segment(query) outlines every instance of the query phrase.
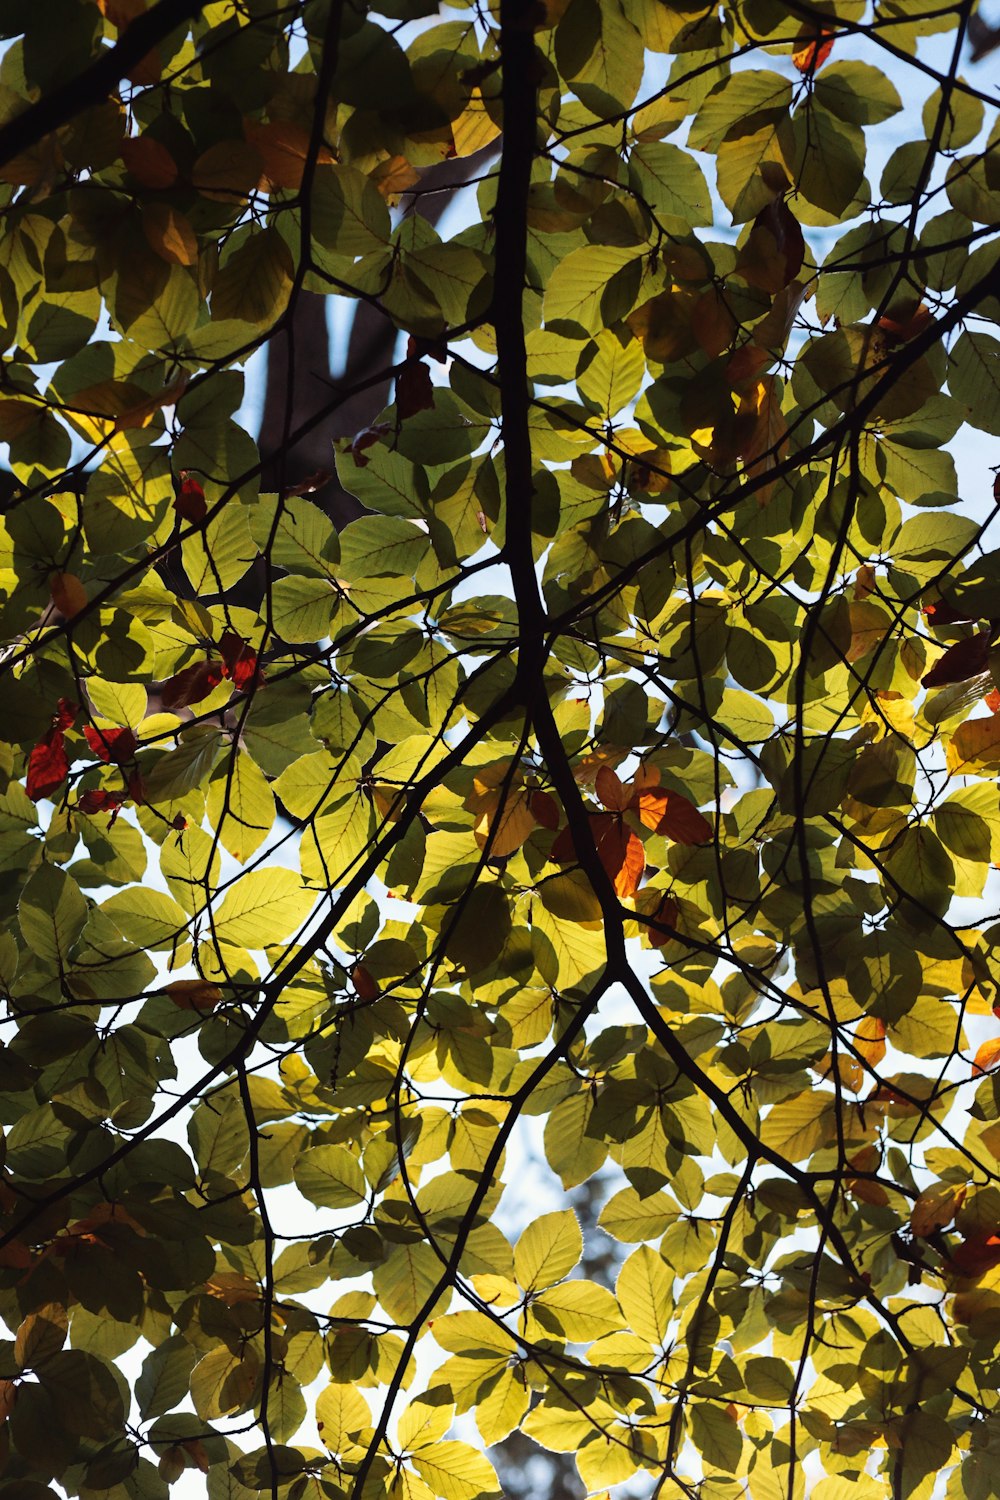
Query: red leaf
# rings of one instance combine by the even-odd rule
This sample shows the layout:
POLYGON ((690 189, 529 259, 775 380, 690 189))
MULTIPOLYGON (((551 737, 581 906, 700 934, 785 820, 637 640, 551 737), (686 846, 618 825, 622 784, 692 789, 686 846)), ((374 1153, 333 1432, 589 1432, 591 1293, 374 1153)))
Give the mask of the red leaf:
POLYGON ((220 663, 208 660, 183 669, 166 681, 161 691, 161 698, 164 709, 173 712, 202 700, 222 681, 224 673, 220 663))
POLYGON ((258 655, 244 639, 234 632, 226 630, 220 643, 220 650, 223 660, 223 672, 226 677, 231 679, 237 689, 244 690, 258 679, 258 655))
POLYGON ((992 713, 1000 712, 1000 690, 993 688, 985 697, 984 701, 986 705, 992 713))
POLYGON ((969 613, 954 607, 943 598, 939 598, 921 607, 930 624, 935 627, 946 626, 979 618, 978 613, 969 613))
POLYGON ((64 747, 64 737, 61 729, 53 728, 31 751, 28 762, 26 778, 27 796, 36 801, 51 794, 65 781, 69 770, 69 763, 64 747))
POLYGON ((137 747, 137 740, 131 727, 98 729, 88 725, 84 729, 85 736, 92 750, 105 763, 113 762, 120 765, 132 759, 137 747))
POLYGON ((639 816, 644 825, 678 843, 689 845, 696 845, 709 841, 712 836, 712 826, 700 811, 686 798, 680 794, 656 788, 641 793, 638 800, 639 816))
POLYGON ((200 484, 184 472, 174 500, 175 513, 181 519, 193 524, 199 524, 204 520, 207 513, 207 506, 204 492, 200 484))
MULTIPOLYGON (((672 897, 665 895, 660 901, 656 909, 651 916, 651 922, 660 924, 664 927, 675 928, 679 911, 677 901, 672 897)), ((649 940, 652 946, 663 948, 672 939, 671 932, 659 931, 651 925, 647 930, 649 940)))
POLYGON ((834 33, 822 30, 818 36, 799 42, 792 54, 792 63, 799 72, 812 74, 819 69, 830 55, 836 38, 834 33))
POLYGON ((396 406, 399 417, 404 419, 424 410, 434 409, 433 386, 428 368, 420 359, 405 366, 396 378, 396 406))
POLYGON ((626 811, 633 803, 632 789, 625 787, 615 772, 608 765, 602 765, 598 771, 595 781, 595 790, 604 807, 610 811, 620 813, 626 811))
POLYGON ((561 863, 575 862, 578 858, 572 834, 571 828, 567 825, 557 836, 553 842, 549 857, 552 862, 561 863))
POLYGON ((56 713, 52 717, 52 729, 68 730, 74 723, 80 711, 80 704, 62 697, 58 700, 56 713))
POLYGON ((101 789, 91 789, 81 794, 77 804, 77 811, 89 815, 95 815, 101 812, 107 811, 111 813, 110 826, 125 800, 125 792, 113 792, 101 789))
POLYGON ((980 632, 975 635, 962 640, 949 647, 944 654, 921 680, 924 687, 936 687, 964 681, 987 670, 990 648, 990 637, 988 632, 980 632))
POLYGON ((530 810, 539 825, 550 830, 555 830, 559 824, 559 810, 557 802, 550 794, 540 790, 536 790, 531 793, 529 801, 530 810))

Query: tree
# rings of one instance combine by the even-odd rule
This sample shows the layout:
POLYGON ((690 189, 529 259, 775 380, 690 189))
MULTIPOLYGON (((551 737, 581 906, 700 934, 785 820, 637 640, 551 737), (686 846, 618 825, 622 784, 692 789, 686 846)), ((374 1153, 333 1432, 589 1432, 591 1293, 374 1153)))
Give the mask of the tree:
POLYGON ((51 0, 6 0, 0 66, 0 304, 6 329, 0 430, 18 486, 3 515, 2 1100, 0 1500, 58 1494, 161 1500, 168 1494, 474 1500, 501 1492, 488 1450, 512 1433, 572 1460, 584 1488, 715 1500, 996 1495, 1000 1226, 996 878, 1000 844, 997 499, 958 491, 955 455, 1000 434, 996 271, 1000 140, 992 95, 959 72, 968 39, 984 48, 970 5, 624 0, 502 0, 495 10, 388 0, 377 10, 339 0, 51 0), (337 379, 328 369, 315 296, 354 298, 387 364, 337 379), (239 421, 244 363, 266 344, 295 384, 260 450, 239 421), (550 1172, 518 1237, 503 1206, 508 1151, 540 1138, 550 1172), (474 178, 468 211, 446 238, 407 205, 441 189, 474 178), (871 186, 872 129, 901 112, 923 110, 871 186), (316 433, 336 466, 336 489, 294 466, 316 433), (563 1196, 580 1190, 602 1204, 587 1232, 563 1196))

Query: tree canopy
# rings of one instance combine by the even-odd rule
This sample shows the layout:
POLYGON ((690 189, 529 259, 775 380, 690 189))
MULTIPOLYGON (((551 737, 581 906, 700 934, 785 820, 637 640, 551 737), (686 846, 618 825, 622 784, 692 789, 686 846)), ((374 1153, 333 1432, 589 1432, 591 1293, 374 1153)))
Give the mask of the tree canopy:
POLYGON ((972 5, 916 0, 377 0, 4 0, 0 12, 0 431, 16 486, 0 522, 0 988, 4 997, 0 1082, 0 1500, 165 1500, 171 1486, 215 1500, 490 1500, 501 1492, 489 1450, 516 1431, 573 1461, 586 1492, 717 1500, 986 1500, 1000 1493, 1000 1028, 1000 789, 1000 566, 988 437, 1000 437, 1000 132, 994 96, 967 58, 990 39, 972 5), (318 296, 361 308, 394 348, 384 369, 317 375, 302 361, 302 318, 318 296), (269 344, 288 379, 281 440, 265 461, 252 435, 244 367, 269 344), (330 476, 290 477, 288 455, 320 433, 349 513, 323 499, 330 476), (959 495, 955 456, 972 442, 983 459, 976 492, 959 495), (581 1220, 565 1196, 590 1182, 598 1221, 581 1220), (878 131, 906 102, 901 144, 886 153, 878 131), (349 402, 367 424, 333 441, 349 402), (449 215, 408 211, 445 192, 449 215))

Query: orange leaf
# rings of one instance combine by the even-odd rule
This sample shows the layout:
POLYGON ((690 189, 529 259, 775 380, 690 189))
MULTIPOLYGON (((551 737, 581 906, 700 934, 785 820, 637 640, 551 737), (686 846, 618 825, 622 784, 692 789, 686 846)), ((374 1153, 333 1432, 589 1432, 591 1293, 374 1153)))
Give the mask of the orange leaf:
POLYGON ((996 1037, 982 1044, 978 1049, 973 1060, 972 1067, 973 1076, 983 1074, 990 1070, 1000 1062, 1000 1037, 996 1037))
POLYGON ((220 1003, 223 997, 221 989, 200 978, 175 980, 163 987, 160 993, 167 995, 178 1008, 192 1010, 204 1013, 211 1011, 220 1003))
MULTIPOLYGON (((310 144, 310 132, 303 127, 287 121, 259 122, 244 120, 244 133, 246 138, 259 154, 265 176, 272 186, 293 191, 300 189, 310 144)), ((333 161, 329 149, 321 145, 316 158, 318 163, 328 164, 333 161)))
POLYGON ((834 33, 823 30, 818 35, 806 40, 800 40, 792 54, 792 62, 796 69, 802 73, 814 74, 830 55, 836 38, 834 33))
POLYGON ((142 228, 146 239, 153 250, 165 263, 191 267, 197 263, 199 252, 198 241, 190 221, 184 213, 165 203, 151 202, 144 205, 142 211, 142 228))
POLYGON ((638 888, 645 864, 645 856, 642 842, 634 832, 626 827, 620 817, 608 814, 593 816, 591 822, 592 828, 601 818, 602 826, 595 831, 598 855, 607 874, 612 881, 617 895, 622 898, 632 897, 638 888))
POLYGON ((52 600, 57 609, 68 619, 78 614, 87 606, 88 596, 78 577, 72 573, 62 572, 55 572, 50 575, 49 584, 52 600))
POLYGON ((993 688, 986 696, 984 700, 985 703, 992 713, 1000 712, 1000 690, 993 688))
POLYGON ((712 826, 704 816, 688 799, 677 793, 657 789, 641 793, 638 800, 639 816, 644 825, 678 843, 689 845, 696 845, 709 841, 712 836, 712 826))

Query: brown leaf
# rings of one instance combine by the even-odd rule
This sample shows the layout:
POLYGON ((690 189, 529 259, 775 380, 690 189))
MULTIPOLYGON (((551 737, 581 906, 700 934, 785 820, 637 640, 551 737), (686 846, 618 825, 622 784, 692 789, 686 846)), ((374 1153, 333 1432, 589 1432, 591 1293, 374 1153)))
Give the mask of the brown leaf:
POLYGON ((990 651, 990 633, 984 631, 962 640, 949 647, 930 670, 921 679, 923 687, 937 687, 964 681, 987 670, 990 651))
POLYGON ((598 797, 606 809, 613 812, 624 812, 633 805, 633 796, 631 788, 626 788, 614 770, 606 764, 599 768, 595 780, 595 789, 598 797))
POLYGON ((149 135, 145 134, 127 139, 121 144, 121 158, 128 172, 140 186, 152 190, 161 190, 169 188, 176 182, 178 174, 177 164, 168 149, 160 142, 149 135))
POLYGON ((432 410, 434 406, 433 386, 429 370, 422 360, 417 360, 405 366, 398 374, 396 380, 396 404, 398 416, 402 419, 412 416, 423 410, 432 410))
POLYGON ((800 225, 783 199, 779 198, 765 205, 753 222, 747 240, 738 252, 736 271, 751 285, 772 295, 780 292, 795 279, 804 261, 805 243, 800 225))
POLYGON ((377 981, 366 967, 359 963, 353 968, 351 978, 356 992, 360 1000, 367 1002, 372 1002, 377 999, 380 993, 380 988, 377 981))
POLYGON ((949 1269, 955 1274, 966 1279, 977 1279, 1000 1263, 1000 1235, 986 1231, 981 1231, 970 1236, 952 1252, 949 1262, 949 1269))
MULTIPOLYGON (((653 924, 659 924, 660 928, 676 928, 679 911, 678 904, 674 898, 664 894, 650 919, 653 924)), ((657 925, 653 925, 646 930, 651 946, 662 948, 674 939, 671 932, 657 929, 657 925)))
MULTIPOLYGON (((311 137, 309 130, 290 121, 278 121, 259 122, 244 119, 244 133, 247 140, 259 154, 264 174, 271 186, 296 192, 301 186, 309 151, 311 137)), ((315 159, 317 163, 330 164, 333 158, 328 147, 320 144, 315 159)))
POLYGON ((17 1386, 12 1379, 0 1378, 0 1423, 5 1422, 13 1410, 17 1395, 17 1386))

